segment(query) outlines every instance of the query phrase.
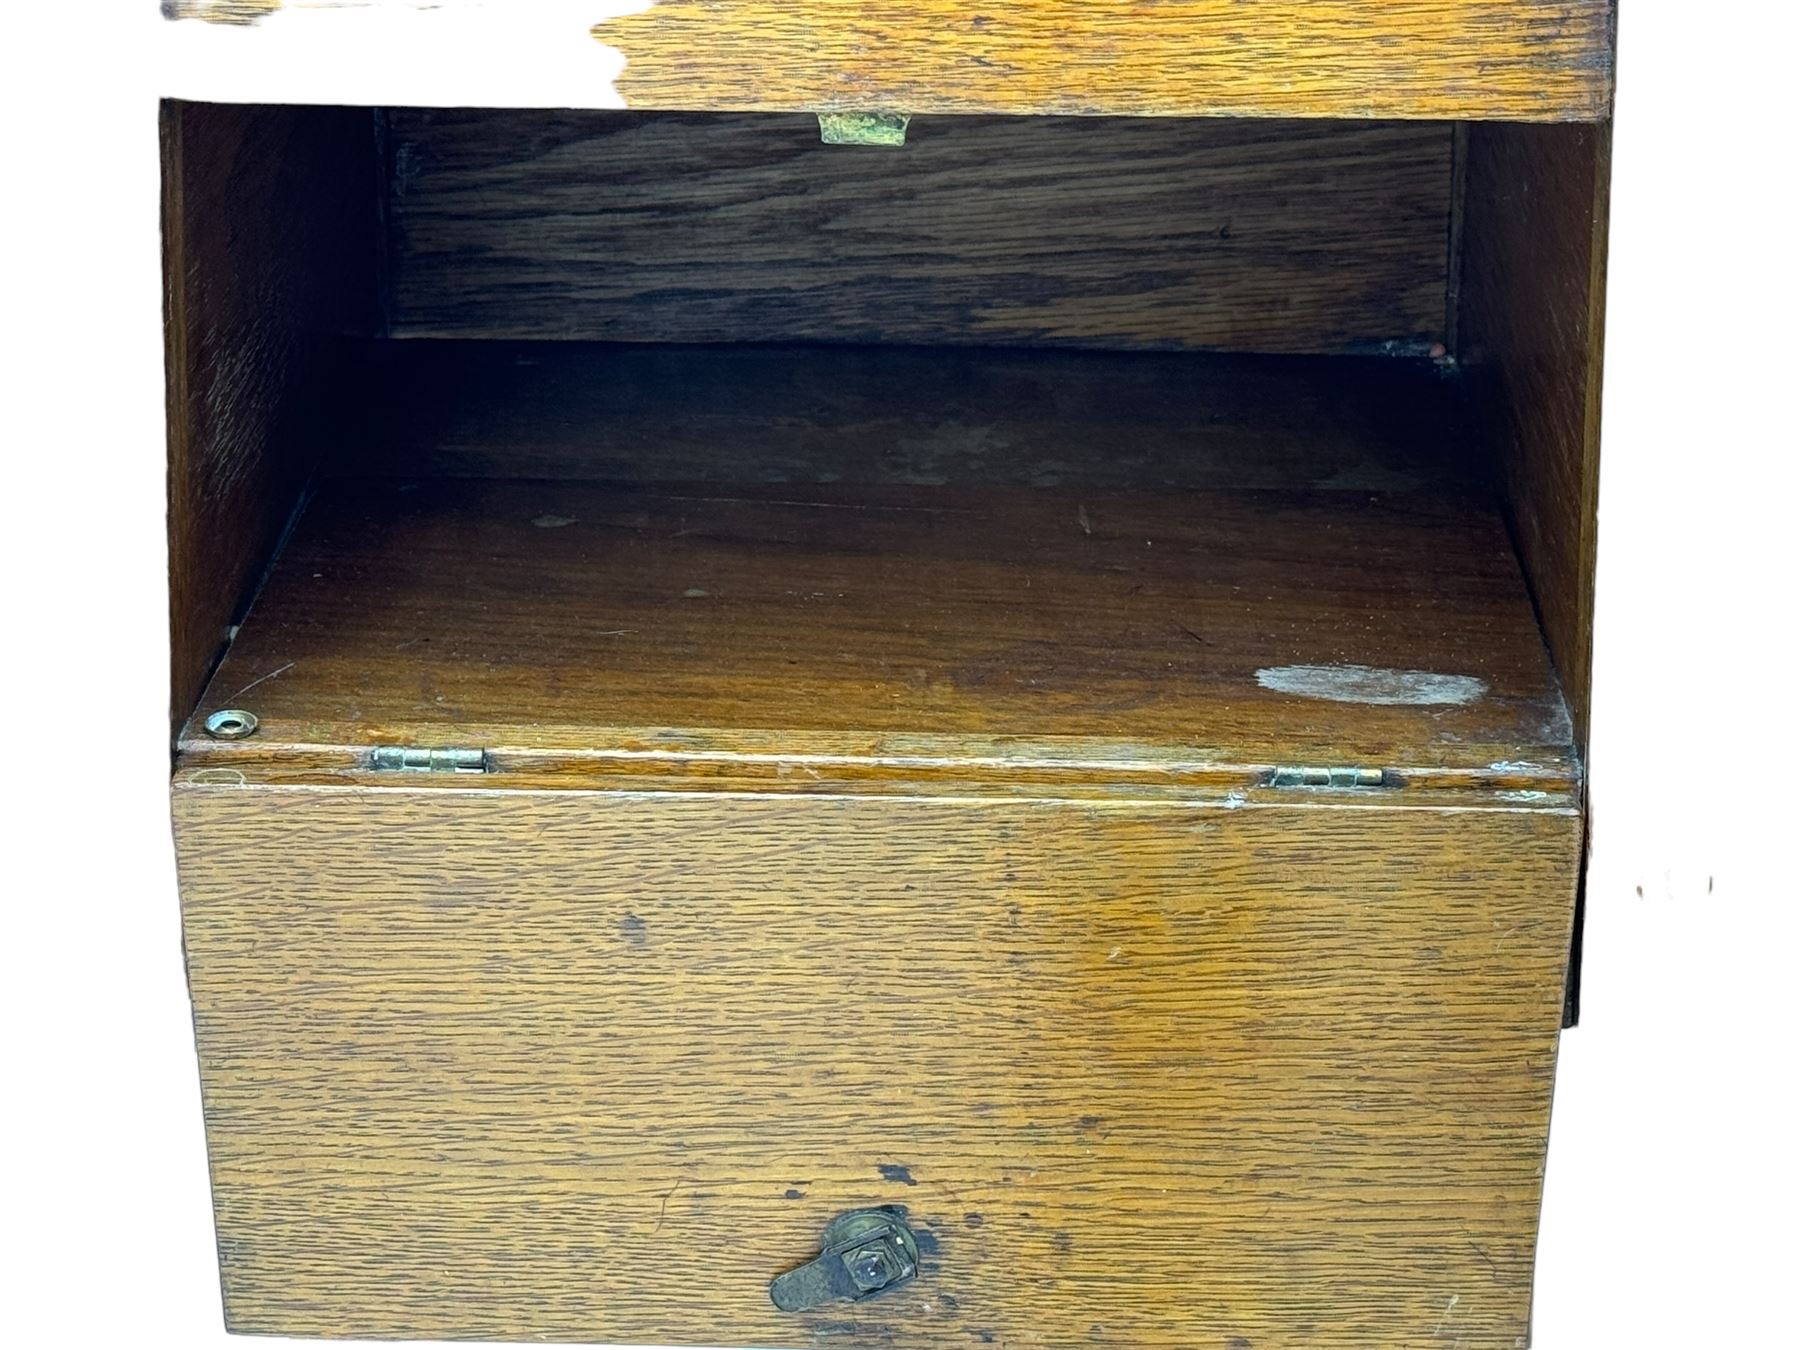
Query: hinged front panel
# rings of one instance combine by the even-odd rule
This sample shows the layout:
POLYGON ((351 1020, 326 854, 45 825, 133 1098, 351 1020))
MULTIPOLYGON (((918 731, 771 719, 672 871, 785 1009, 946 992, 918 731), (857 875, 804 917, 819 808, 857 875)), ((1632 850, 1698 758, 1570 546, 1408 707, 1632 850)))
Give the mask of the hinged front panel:
POLYGON ((1226 805, 494 790, 435 778, 399 788, 219 787, 216 768, 178 775, 176 799, 185 917, 229 1321, 242 1332, 795 1347, 1104 1346, 1513 1350, 1526 1332, 1532 1253, 1571 910, 1578 819, 1572 812, 1226 805), (842 1268, 792 1287, 778 1309, 770 1284, 834 1252, 842 1268), (884 1206, 897 1224, 845 1232, 833 1221, 884 1206))

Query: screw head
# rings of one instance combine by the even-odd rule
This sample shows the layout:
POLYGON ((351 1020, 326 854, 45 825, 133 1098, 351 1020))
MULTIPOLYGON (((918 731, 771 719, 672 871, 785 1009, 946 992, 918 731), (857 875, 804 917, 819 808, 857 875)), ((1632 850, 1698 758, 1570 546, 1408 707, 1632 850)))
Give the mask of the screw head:
POLYGON ((227 740, 241 740, 253 735, 258 726, 258 719, 253 713, 239 709, 225 709, 214 712, 204 722, 206 733, 214 739, 227 740))

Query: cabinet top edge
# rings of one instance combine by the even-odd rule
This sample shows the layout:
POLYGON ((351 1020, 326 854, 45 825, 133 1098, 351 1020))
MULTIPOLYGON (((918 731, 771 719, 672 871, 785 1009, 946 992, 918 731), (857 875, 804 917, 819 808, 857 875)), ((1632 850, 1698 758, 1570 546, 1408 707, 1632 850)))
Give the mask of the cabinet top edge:
POLYGON ((961 113, 1441 119, 1547 122, 1603 121, 1613 98, 1615 0, 1340 0, 1324 5, 1311 0, 1180 0, 1154 7, 1032 2, 985 15, 942 0, 846 7, 818 0, 545 0, 509 5, 459 0, 163 0, 159 68, 166 96, 222 102, 800 112, 877 108, 923 114, 961 113))

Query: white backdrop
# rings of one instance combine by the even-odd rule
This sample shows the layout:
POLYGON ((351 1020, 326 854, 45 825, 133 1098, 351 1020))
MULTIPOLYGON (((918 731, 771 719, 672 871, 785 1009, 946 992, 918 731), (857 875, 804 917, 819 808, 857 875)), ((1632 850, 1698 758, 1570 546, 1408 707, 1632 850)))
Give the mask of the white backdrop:
MULTIPOLYGON (((1794 959, 1800 891, 1787 801, 1800 777, 1796 619, 1795 246, 1792 56, 1800 26, 1777 0, 1700 5, 1624 0, 1616 147, 1592 775, 1596 820, 1584 1025, 1563 1039, 1539 1266, 1536 1344, 1543 1350, 1792 1344, 1796 1204, 1794 959)), ((165 35, 152 0, 18 7, 0 44, 6 137, 4 477, 0 477, 9 765, 4 824, 6 1066, 5 1327, 14 1345, 223 1346, 196 1084, 181 966, 166 810, 162 397, 155 101, 165 35)))

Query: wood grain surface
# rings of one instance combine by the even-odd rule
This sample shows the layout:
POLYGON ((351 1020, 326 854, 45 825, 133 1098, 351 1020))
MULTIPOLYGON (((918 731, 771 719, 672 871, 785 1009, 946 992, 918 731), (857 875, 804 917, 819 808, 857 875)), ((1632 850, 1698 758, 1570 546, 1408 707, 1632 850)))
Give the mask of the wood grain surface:
POLYGON ((171 704, 176 725, 186 718, 290 517, 322 443, 313 433, 316 406, 299 393, 327 367, 326 340, 338 334, 368 335, 374 325, 377 187, 373 127, 368 110, 235 107, 169 102, 162 109, 169 453, 169 522, 172 641, 171 704))
POLYGON ((1446 124, 995 117, 916 118, 903 149, 824 147, 815 117, 391 110, 390 319, 395 335, 711 342, 807 340, 926 343, 1052 343, 1123 347, 1202 347, 1249 351, 1425 350, 1444 338, 1452 132, 1446 124))
MULTIPOLYGON (((1582 834, 1579 746, 1552 663, 1585 696, 1607 129, 1509 126, 1446 125, 933 117, 1008 112, 1596 119, 1611 100, 1609 3, 1029 3, 990 13, 939 5, 666 1, 572 38, 628 52, 623 91, 643 107, 727 109, 893 108, 922 114, 905 150, 826 149, 808 116, 385 113, 387 191, 368 111, 169 107, 171 526, 178 715, 174 813, 227 1318, 237 1332, 810 1347, 1107 1346, 1193 1350, 1516 1350, 1527 1341, 1533 1247, 1582 834), (919 1282, 868 1305, 783 1317, 765 1292, 845 1209, 900 1203, 925 1241, 919 1282), (1479 395, 1550 650, 1455 380, 1428 360, 678 344, 750 338, 1394 352, 1454 342, 1479 395), (486 776, 378 773, 375 745, 478 746, 486 776), (246 617, 242 607, 317 461, 327 473, 246 617), (262 719, 248 741, 210 740, 199 722, 227 706, 262 719), (352 379, 326 339, 382 323, 410 340, 345 346, 352 379), (468 341, 489 335, 653 339, 653 346, 468 341), (1305 786, 1324 768, 1375 772, 1369 788, 1305 786)), ((282 6, 183 0, 168 12, 249 25, 282 6)))
POLYGON ((1519 550, 1584 744, 1586 736, 1598 520, 1601 389, 1611 124, 1599 127, 1471 127, 1468 132, 1459 347, 1477 406, 1499 465, 1519 550))
POLYGON ((913 112, 1452 118, 1583 120, 1606 115, 1611 100, 1613 7, 1610 0, 1116 0, 1034 0, 1003 6, 970 6, 943 0, 885 0, 847 5, 834 0, 661 0, 641 13, 608 20, 594 31, 628 58, 617 88, 629 107, 762 109, 883 108, 913 112))
POLYGON ((594 793, 218 788, 179 782, 175 796, 184 910, 228 1318, 238 1332, 800 1346, 1007 1345, 1514 1350, 1524 1336, 1579 823, 1571 812, 1270 809, 594 793), (922 1278, 884 1299, 795 1318, 773 1311, 767 1281, 813 1254, 822 1226, 841 1210, 901 1203, 926 1240, 922 1278))
MULTIPOLYGON (((166 17, 248 27, 280 13, 280 31, 297 43, 329 32, 350 43, 390 45, 409 26, 420 59, 459 59, 468 65, 464 98, 441 94, 436 101, 479 106, 497 96, 529 104, 531 67, 563 67, 596 39, 625 58, 615 93, 597 73, 591 98, 647 109, 811 111, 836 108, 969 113, 1454 118, 1554 121, 1602 118, 1610 107, 1613 76, 1613 0, 1022 0, 1006 6, 974 7, 932 0, 657 0, 619 18, 620 4, 591 0, 515 0, 513 27, 540 40, 514 43, 484 0, 160 0, 166 17), (381 25, 342 23, 373 8, 385 11, 381 25), (444 45, 446 31, 461 34, 461 45, 444 45)), ((566 97, 567 79, 540 81, 545 98, 566 97)))
POLYGON ((558 482, 339 480, 324 483, 214 679, 195 720, 220 707, 245 707, 263 722, 256 738, 220 745, 190 725, 182 750, 232 764, 304 745, 444 744, 615 752, 677 742, 694 758, 735 753, 754 732, 779 754, 833 754, 893 737, 952 761, 1009 741, 1023 757, 1049 757, 1062 740, 1108 743, 1114 762, 1365 766, 1420 778, 1511 773, 1522 762, 1544 785, 1566 789, 1575 771, 1569 725, 1500 516, 1478 495, 1253 492, 1151 493, 782 485, 662 490, 558 482), (1355 671, 1374 669, 1392 690, 1361 692, 1355 671))

